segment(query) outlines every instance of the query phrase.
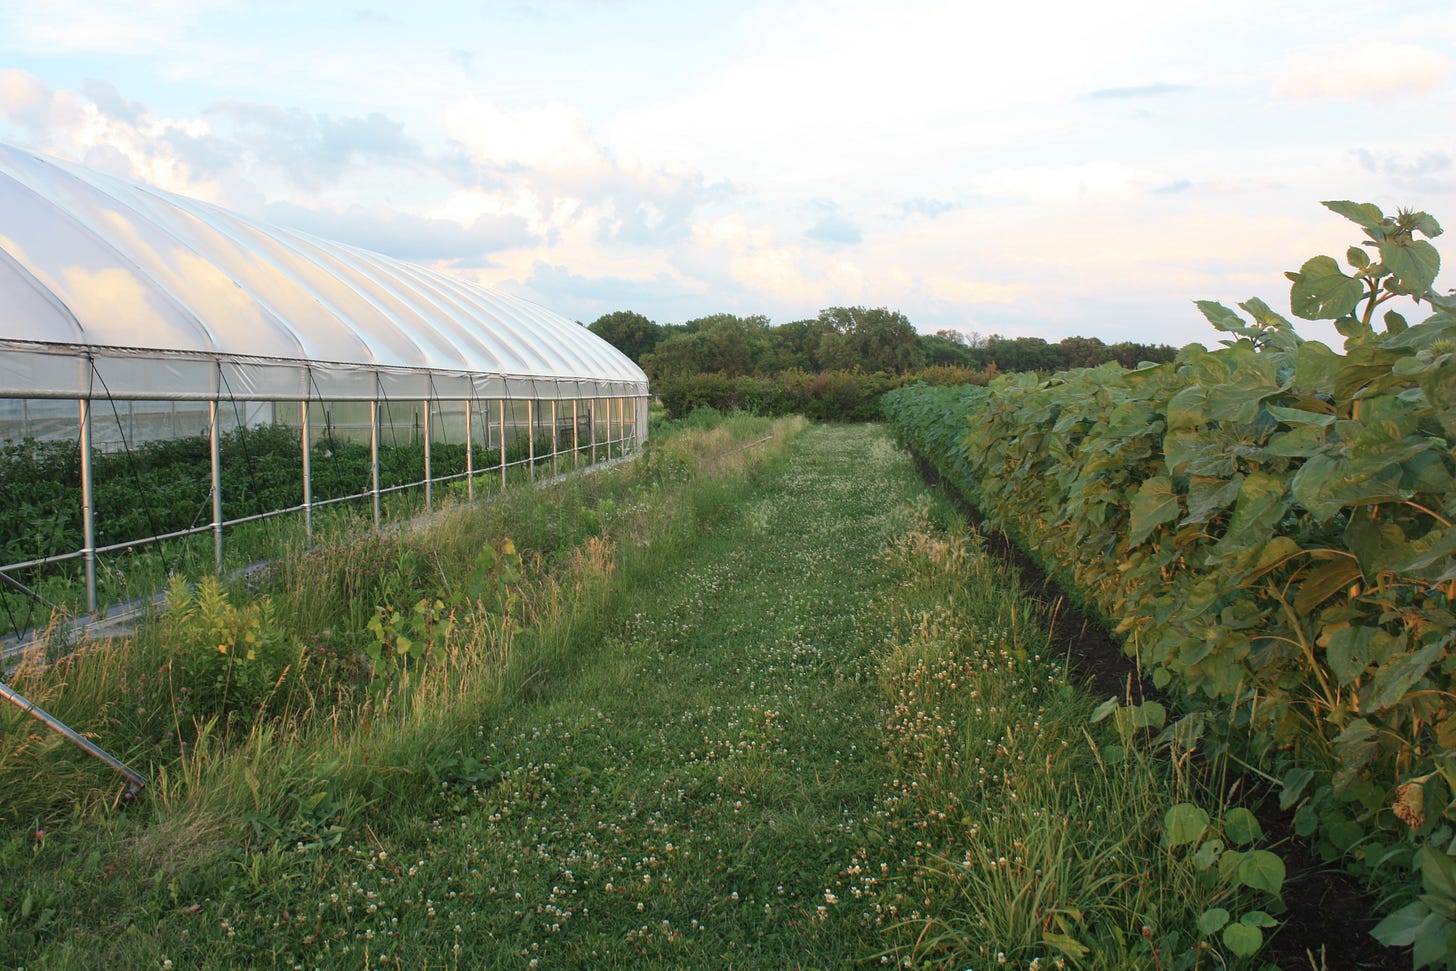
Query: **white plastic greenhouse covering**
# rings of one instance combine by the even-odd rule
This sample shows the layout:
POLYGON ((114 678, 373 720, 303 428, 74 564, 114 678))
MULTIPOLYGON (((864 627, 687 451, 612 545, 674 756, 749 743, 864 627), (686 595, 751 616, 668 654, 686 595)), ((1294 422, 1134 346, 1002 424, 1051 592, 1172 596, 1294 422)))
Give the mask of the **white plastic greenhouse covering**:
POLYGON ((258 223, 214 206, 0 144, 0 398, 141 399, 266 401, 411 399, 415 400, 639 398, 647 394, 647 378, 632 361, 582 326, 537 305, 373 252, 258 223))
MULTIPOLYGON (((86 611, 98 609, 98 567, 136 547, 212 532, 216 569, 224 568, 224 529, 299 512, 310 540, 316 508, 370 498, 375 526, 381 525, 383 496, 422 487, 425 510, 431 510, 434 485, 461 480, 468 500, 486 472, 506 487, 513 468, 534 482, 540 464, 555 473, 628 455, 645 440, 648 431, 647 378, 631 360, 586 328, 539 306, 398 259, 256 222, 214 206, 0 144, 0 450, 25 456, 33 445, 77 444, 79 483, 56 483, 81 493, 74 507, 55 508, 52 533, 9 522, 15 562, 0 564, 0 607, 11 589, 49 604, 12 574, 84 560, 86 611), (151 441, 206 439, 211 480, 193 515, 171 508, 162 524, 147 517, 152 536, 116 533, 98 510, 92 468, 97 455, 131 453, 151 441), (247 507, 250 488, 223 489, 223 436, 268 425, 297 431, 300 488, 277 508, 247 507), (368 481, 314 498, 311 457, 331 457, 338 440, 369 443, 368 481), (401 429, 409 449, 420 449, 424 474, 383 469, 381 452, 386 436, 394 449, 401 429), (64 547, 75 506, 80 518, 80 548, 64 547), (445 455, 444 467, 432 465, 432 443, 445 455)), ((112 582, 124 586, 124 572, 112 569, 112 582)))

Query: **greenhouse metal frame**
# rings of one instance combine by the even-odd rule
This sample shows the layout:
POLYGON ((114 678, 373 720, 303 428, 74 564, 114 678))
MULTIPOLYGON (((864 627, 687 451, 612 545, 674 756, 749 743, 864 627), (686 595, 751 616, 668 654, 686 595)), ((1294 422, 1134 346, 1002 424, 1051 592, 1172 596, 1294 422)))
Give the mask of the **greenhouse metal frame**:
POLYGON ((647 438, 647 378, 632 361, 580 325, 530 302, 376 253, 255 222, 226 210, 0 144, 0 441, 75 440, 79 451, 83 541, 80 549, 0 565, 0 579, 22 589, 13 572, 77 559, 84 560, 87 612, 97 610, 97 556, 152 542, 212 532, 216 565, 221 570, 225 529, 260 519, 301 512, 310 538, 316 510, 336 502, 372 500, 373 523, 382 522, 381 498, 391 492, 422 487, 427 510, 438 484, 463 479, 472 500, 481 476, 498 476, 504 486, 510 466, 557 468, 566 455, 573 465, 631 453, 647 438), (98 546, 93 470, 95 455, 177 435, 186 422, 209 440, 211 521, 178 530, 98 546), (225 431, 270 424, 297 429, 302 463, 302 503, 224 519, 220 442, 225 431), (311 463, 313 449, 337 437, 369 443, 369 487, 349 495, 314 498, 311 463), (409 412, 408 434, 423 447, 424 473, 420 480, 385 485, 381 477, 381 440, 401 427, 394 414, 403 405, 409 412), (435 475, 431 444, 464 443, 464 471, 435 475), (506 448, 525 437, 525 456, 511 461, 506 448), (482 452, 494 453, 490 464, 475 461, 482 452))

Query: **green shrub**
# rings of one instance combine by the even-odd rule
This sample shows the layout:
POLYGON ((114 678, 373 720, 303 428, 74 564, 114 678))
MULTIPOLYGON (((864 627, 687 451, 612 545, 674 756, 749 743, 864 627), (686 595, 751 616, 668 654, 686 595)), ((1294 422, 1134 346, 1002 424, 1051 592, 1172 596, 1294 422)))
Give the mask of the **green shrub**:
POLYGON ((908 375, 885 372, 791 370, 768 376, 732 376, 716 372, 669 376, 658 382, 654 388, 670 419, 679 419, 702 407, 724 412, 740 410, 754 415, 777 417, 799 414, 817 421, 867 422, 880 419, 880 399, 887 391, 918 380, 941 385, 986 383, 989 373, 961 367, 936 366, 908 375))
POLYGON ((195 586, 175 577, 167 590, 167 610, 161 622, 179 714, 200 721, 215 717, 224 725, 234 720, 248 724, 278 696, 300 652, 278 621, 270 599, 264 596, 237 606, 216 577, 204 577, 195 586))

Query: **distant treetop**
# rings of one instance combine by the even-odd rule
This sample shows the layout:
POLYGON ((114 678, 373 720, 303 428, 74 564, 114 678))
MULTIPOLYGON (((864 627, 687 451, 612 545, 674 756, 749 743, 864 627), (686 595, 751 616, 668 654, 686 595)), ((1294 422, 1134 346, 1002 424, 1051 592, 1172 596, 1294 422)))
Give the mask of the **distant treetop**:
POLYGON ((789 371, 860 371, 905 374, 931 365, 1009 371, 1054 371, 1095 366, 1114 360, 1129 368, 1145 361, 1164 362, 1176 356, 1175 347, 1125 342, 1106 344, 1096 337, 1068 337, 1055 344, 1033 337, 1010 338, 944 328, 933 334, 919 334, 905 315, 885 308, 827 307, 814 318, 773 326, 765 315, 712 314, 680 324, 659 324, 629 309, 605 314, 588 327, 634 360, 653 378, 708 373, 769 376, 789 371))

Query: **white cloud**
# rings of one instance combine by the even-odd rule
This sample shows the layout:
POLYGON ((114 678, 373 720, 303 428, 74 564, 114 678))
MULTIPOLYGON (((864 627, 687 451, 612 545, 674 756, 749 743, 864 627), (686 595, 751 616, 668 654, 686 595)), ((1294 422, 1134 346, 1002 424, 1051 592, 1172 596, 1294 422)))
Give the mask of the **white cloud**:
POLYGON ((672 253, 673 264, 687 277, 707 284, 707 293, 697 301, 704 313, 732 307, 767 313, 781 321, 811 316, 824 307, 846 305, 884 305, 914 311, 960 306, 962 318, 975 306, 1004 305, 1018 299, 1025 289, 1023 283, 992 280, 980 276, 962 245, 946 248, 940 231, 923 222, 900 232, 870 238, 850 256, 784 242, 772 226, 753 223, 736 213, 704 220, 695 226, 690 242, 672 253))
POLYGON ((441 204, 430 209, 427 214, 431 218, 450 219, 466 227, 481 218, 510 216, 523 220, 534 234, 541 235, 549 228, 540 198, 525 186, 510 189, 490 190, 467 188, 456 190, 441 204))
POLYGON ((1285 62, 1274 82, 1273 89, 1276 95, 1297 99, 1322 99, 1394 98, 1426 94, 1443 87, 1451 73, 1452 63, 1447 56, 1431 48, 1405 43, 1358 41, 1298 52, 1285 62))
POLYGON ((0 107, 11 121, 33 132, 43 131, 51 122, 54 94, 40 79, 25 71, 14 69, 0 70, 0 107))
POLYGON ((1151 168, 1103 159, 1073 163, 1033 165, 999 169, 973 176, 968 180, 970 191, 982 197, 1013 201, 1037 201, 1053 203, 1090 195, 1103 198, 1149 189, 1170 181, 1151 168))
POLYGON ((661 247, 686 239, 700 207, 733 191, 732 186, 707 186, 700 173, 692 169, 618 160, 594 135, 581 113, 558 102, 512 109, 473 95, 454 104, 438 116, 447 137, 464 152, 459 188, 429 209, 431 215, 468 225, 483 217, 511 217, 522 220, 536 239, 536 251, 498 254, 497 259, 525 280, 538 263, 569 268, 574 281, 594 272, 604 263, 599 251, 613 252, 607 261, 623 258, 633 260, 650 251, 656 261, 651 274, 667 272, 670 264, 661 247))
POLYGON ((975 4, 946 0, 890 5, 868 0, 827 5, 817 0, 787 0, 753 7, 735 41, 745 52, 727 68, 693 78, 691 84, 667 87, 659 99, 624 107, 603 127, 604 137, 619 152, 633 151, 665 159, 692 159, 696 166, 762 187, 791 183, 796 191, 840 195, 843 187, 927 177, 950 178, 985 156, 1041 139, 1049 127, 1077 130, 1088 123, 1075 103, 1088 91, 1146 85, 1152 80, 1189 81, 1190 62, 1173 46, 1147 40, 1189 13, 1184 6, 1151 0, 1123 0, 1112 13, 1104 5, 1055 1, 1045 4, 975 4))
POLYGON ((585 119, 574 109, 558 102, 511 111, 478 97, 469 97, 442 112, 440 119, 448 136, 461 144, 476 164, 502 169, 531 169, 573 181, 592 178, 613 167, 610 156, 593 137, 585 119))
POLYGON ((149 53, 167 46, 186 34, 188 26, 206 11, 229 4, 215 0, 134 0, 121 4, 106 0, 48 0, 46 4, 9 3, 0 13, 0 27, 31 53, 66 54, 108 52, 149 53))
POLYGON ((792 304, 807 304, 823 298, 824 286, 805 275, 806 255, 799 246, 777 244, 772 227, 751 225, 740 215, 734 214, 702 222, 694 226, 690 245, 691 253, 679 257, 679 265, 688 264, 690 272, 717 275, 726 266, 728 282, 761 294, 763 299, 792 304))
POLYGON ((218 173, 203 173, 189 157, 189 150, 197 150, 212 134, 209 124, 198 119, 155 118, 144 106, 134 104, 126 118, 112 114, 115 89, 108 85, 93 86, 93 97, 69 90, 54 91, 26 71, 0 71, 0 107, 11 121, 27 131, 28 141, 39 151, 83 163, 118 176, 140 180, 163 189, 214 202, 229 200, 218 173), (96 97, 107 103, 107 111, 97 104, 96 97))

